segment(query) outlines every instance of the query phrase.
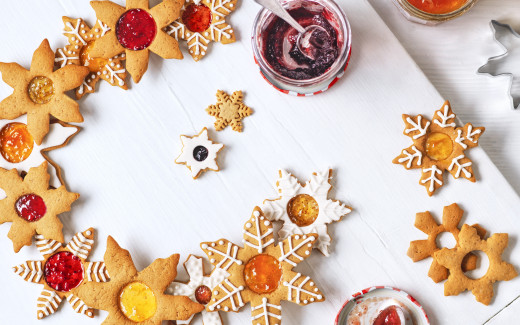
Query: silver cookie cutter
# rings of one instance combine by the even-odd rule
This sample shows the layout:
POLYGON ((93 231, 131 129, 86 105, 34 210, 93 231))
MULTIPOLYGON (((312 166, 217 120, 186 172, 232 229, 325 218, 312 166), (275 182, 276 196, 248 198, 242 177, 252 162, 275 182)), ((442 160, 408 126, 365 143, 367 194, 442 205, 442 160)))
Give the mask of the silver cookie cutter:
MULTIPOLYGON (((493 77, 508 76, 510 80, 509 92, 513 109, 516 109, 520 107, 520 68, 516 75, 514 72, 504 70, 504 61, 506 66, 512 66, 512 63, 507 63, 508 59, 512 54, 520 56, 520 34, 513 29, 510 25, 499 22, 495 20, 491 20, 490 25, 493 32, 495 41, 500 44, 505 51, 503 54, 489 58, 486 64, 478 68, 477 73, 480 74, 486 74, 493 77), (511 46, 511 43, 518 43, 514 46, 511 46)), ((516 67, 520 67, 517 61, 516 67)))

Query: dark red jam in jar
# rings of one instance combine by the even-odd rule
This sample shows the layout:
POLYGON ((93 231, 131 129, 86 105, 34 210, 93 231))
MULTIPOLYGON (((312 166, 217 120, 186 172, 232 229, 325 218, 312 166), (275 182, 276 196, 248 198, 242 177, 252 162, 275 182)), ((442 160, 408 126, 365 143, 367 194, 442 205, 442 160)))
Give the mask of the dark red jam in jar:
POLYGON ((44 267, 44 276, 47 283, 50 287, 58 291, 67 292, 79 286, 83 280, 84 275, 84 271, 82 263, 80 259, 72 253, 67 251, 59 252, 49 257, 44 267))
POLYGON ((148 12, 142 9, 132 9, 125 12, 119 19, 116 25, 116 36, 119 42, 124 48, 137 51, 145 49, 150 46, 155 38, 157 31, 157 27, 154 19, 148 12))
POLYGON ((39 196, 35 194, 27 194, 22 196, 16 201, 15 206, 16 211, 19 216, 27 221, 32 222, 40 220, 44 216, 46 212, 46 206, 44 200, 39 196))

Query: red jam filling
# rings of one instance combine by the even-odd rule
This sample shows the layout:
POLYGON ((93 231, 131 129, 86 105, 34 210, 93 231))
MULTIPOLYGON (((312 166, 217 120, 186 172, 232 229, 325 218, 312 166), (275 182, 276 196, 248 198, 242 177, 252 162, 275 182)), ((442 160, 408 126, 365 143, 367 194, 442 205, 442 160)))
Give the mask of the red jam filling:
POLYGON ((200 33, 208 29, 211 23, 212 18, 210 9, 204 5, 200 5, 190 4, 185 10, 182 15, 182 20, 188 29, 193 32, 200 33))
POLYGON ((46 206, 44 200, 39 196, 35 194, 27 194, 22 196, 16 201, 15 206, 16 211, 19 216, 27 221, 32 222, 37 221, 45 215, 46 211, 46 206))
POLYGON ((249 260, 244 269, 244 279, 249 289, 256 293, 261 294, 271 293, 278 288, 282 275, 282 270, 280 264, 277 259, 270 255, 264 254, 259 254, 249 260))
POLYGON ((426 0, 428 1, 422 0, 407 0, 411 5, 420 10, 428 13, 435 14, 445 14, 450 13, 459 9, 465 5, 469 0, 426 0))
POLYGON ((375 320, 373 324, 374 325, 401 325, 401 321, 398 312, 397 314, 396 306, 391 306, 381 311, 375 320))
POLYGON ((316 34, 311 42, 319 43, 313 59, 307 58, 298 48, 296 43, 298 35, 297 30, 292 27, 279 17, 275 17, 270 24, 261 35, 264 44, 263 53, 267 62, 275 71, 284 76, 294 80, 305 80, 314 78, 323 74, 330 68, 337 58, 339 54, 337 36, 337 32, 325 16, 323 11, 310 11, 305 8, 302 7, 289 10, 290 15, 302 26, 317 25, 322 27, 327 31, 316 32, 316 34))
POLYGON ((205 305, 209 303, 211 299, 212 296, 212 292, 210 288, 204 285, 200 285, 202 286, 197 287, 195 291, 195 297, 198 303, 205 305))
POLYGON ((0 130, 0 153, 4 159, 11 163, 18 163, 23 161, 29 157, 33 149, 34 143, 33 139, 27 128, 26 124, 16 122, 5 124, 5 126, 0 130))
POLYGON ((50 287, 58 291, 67 292, 77 287, 83 281, 84 271, 81 260, 70 252, 65 251, 54 254, 50 257, 45 264, 44 269, 44 276, 47 283, 50 287))
POLYGON ((142 9, 131 9, 124 13, 119 19, 116 25, 116 36, 119 42, 124 48, 137 51, 145 49, 150 46, 155 38, 157 31, 157 27, 154 19, 148 12, 142 9))

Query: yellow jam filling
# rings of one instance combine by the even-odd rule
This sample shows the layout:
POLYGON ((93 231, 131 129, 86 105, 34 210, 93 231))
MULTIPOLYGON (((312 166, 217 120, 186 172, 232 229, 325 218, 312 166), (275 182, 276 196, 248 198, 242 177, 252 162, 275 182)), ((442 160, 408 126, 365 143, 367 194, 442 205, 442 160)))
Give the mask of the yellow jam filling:
POLYGON ((23 161, 29 157, 33 149, 34 143, 33 138, 27 128, 26 124, 15 122, 5 125, 0 131, 0 153, 4 159, 11 163, 18 163, 23 161))
POLYGON ((108 60, 104 58, 98 58, 92 57, 91 58, 90 53, 92 50, 94 43, 93 41, 87 43, 87 45, 82 47, 80 51, 80 61, 82 65, 88 67, 91 73, 92 72, 98 72, 102 70, 104 66, 108 63, 108 60))
POLYGON ((278 288, 282 274, 282 270, 280 264, 277 259, 270 255, 264 254, 259 254, 249 260, 244 269, 244 277, 247 287, 254 292, 260 294, 264 294, 273 292, 278 288))
POLYGON ((317 218, 319 213, 319 208, 318 204, 315 199, 311 196, 306 194, 301 194, 294 197, 288 202, 287 207, 287 212, 290 219, 293 223, 300 227, 308 226, 312 224, 317 218))
POLYGON ((150 318, 155 314, 157 307, 157 303, 156 298, 152 290, 144 284, 140 282, 131 282, 125 286, 121 292, 119 300, 121 312, 130 320, 136 322, 142 322, 150 318))
POLYGON ((28 93, 30 98, 34 103, 39 104, 44 104, 49 102, 52 98, 54 94, 54 86, 52 80, 44 76, 37 76, 31 80, 28 86, 28 93))
POLYGON ((428 157, 434 160, 443 160, 449 157, 453 150, 453 143, 450 137, 443 133, 431 133, 428 137, 426 141, 426 153, 428 157))

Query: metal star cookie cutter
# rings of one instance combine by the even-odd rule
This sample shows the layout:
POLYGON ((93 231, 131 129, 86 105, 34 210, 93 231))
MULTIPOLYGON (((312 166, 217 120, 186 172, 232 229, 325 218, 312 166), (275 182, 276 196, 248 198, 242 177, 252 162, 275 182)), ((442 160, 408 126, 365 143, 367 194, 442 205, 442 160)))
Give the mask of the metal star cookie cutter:
POLYGON ((494 34, 494 39, 502 46, 505 51, 503 54, 489 58, 487 62, 477 70, 477 73, 482 74, 486 74, 495 77, 504 76, 508 76, 510 80, 509 92, 513 109, 516 109, 520 107, 520 65, 516 64, 516 65, 513 64, 515 56, 520 60, 520 34, 513 29, 510 25, 499 22, 493 19, 490 23, 491 28, 494 34), (511 71, 512 67, 515 67, 517 71, 511 71))

